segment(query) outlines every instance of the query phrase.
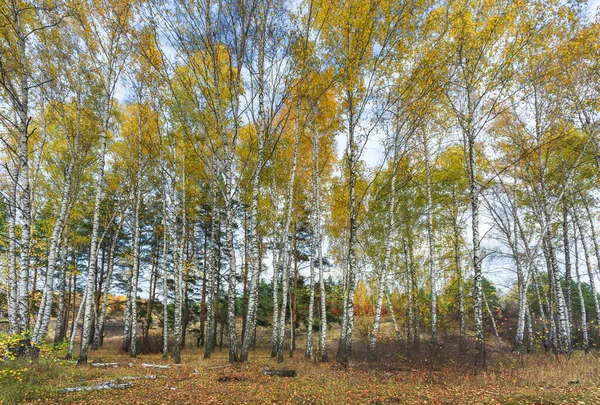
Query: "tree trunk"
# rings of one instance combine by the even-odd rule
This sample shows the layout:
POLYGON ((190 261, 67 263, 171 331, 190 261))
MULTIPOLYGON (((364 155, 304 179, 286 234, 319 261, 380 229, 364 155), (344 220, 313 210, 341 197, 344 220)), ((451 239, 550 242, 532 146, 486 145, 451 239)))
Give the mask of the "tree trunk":
POLYGON ((176 242, 175 296, 174 323, 174 338, 173 357, 176 364, 181 364, 182 328, 182 309, 183 301, 182 292, 183 282, 182 278, 185 266, 184 249, 186 238, 187 223, 186 222, 186 188, 185 153, 183 159, 181 180, 182 194, 180 206, 181 224, 180 234, 176 242))
POLYGON ((574 220, 579 232, 581 244, 583 248, 584 254, 584 258, 586 263, 588 276, 589 280, 590 289, 592 294, 594 306, 596 323, 599 321, 600 305, 596 288, 591 260, 589 253, 589 249, 586 241, 585 240, 585 233, 575 208, 572 211, 574 220))
POLYGON ((272 358, 276 357, 278 353, 278 341, 279 325, 278 318, 280 309, 279 308, 279 279, 281 276, 281 270, 280 265, 282 258, 283 233, 281 237, 274 235, 273 260, 273 278, 272 282, 273 288, 273 307, 272 316, 271 357, 272 358))
POLYGON ((11 188, 8 207, 9 211, 8 234, 9 240, 8 275, 9 281, 8 306, 9 334, 14 334, 20 331, 20 326, 18 308, 19 304, 18 293, 17 255, 17 238, 16 227, 17 209, 18 180, 20 168, 19 164, 14 164, 15 169, 12 175, 13 179, 13 183, 11 188))
POLYGON ((403 247, 403 254, 405 263, 406 273, 406 279, 407 287, 406 285, 407 295, 407 338, 408 344, 412 346, 414 343, 414 325, 413 302, 413 293, 412 272, 409 257, 407 245, 406 238, 402 237, 403 247))
MULTIPOLYGON (((19 323, 18 331, 22 333, 29 333, 29 293, 28 288, 29 280, 32 214, 29 163, 29 140, 30 136, 29 125, 30 121, 29 114, 29 71, 26 50, 26 36, 23 31, 22 18, 17 17, 17 45, 20 57, 20 64, 23 69, 19 78, 19 101, 14 103, 17 109, 19 142, 17 159, 19 163, 18 190, 20 191, 21 221, 20 260, 20 267, 18 279, 18 307, 17 311, 19 323)), ((27 337, 25 344, 30 345, 27 337)), ((35 283, 33 291, 35 295, 35 283)))
POLYGON ((267 127, 265 105, 265 67, 264 69, 268 6, 261 2, 261 6, 258 7, 259 19, 259 26, 257 50, 257 61, 258 111, 257 146, 257 160, 252 179, 251 210, 249 221, 249 233, 248 237, 250 264, 249 274, 250 278, 245 327, 241 346, 240 361, 245 363, 248 359, 248 352, 253 343, 256 330, 256 320, 257 314, 259 281, 261 266, 258 246, 259 242, 258 227, 258 208, 260 189, 260 176, 262 169, 264 156, 264 144, 267 133, 267 127))
POLYGON ((357 228, 358 222, 357 213, 356 190, 357 172, 356 168, 358 157, 358 147, 355 138, 356 121, 354 100, 350 92, 348 92, 347 100, 348 104, 349 121, 348 132, 348 157, 347 162, 348 166, 349 188, 349 228, 348 251, 348 283, 346 305, 344 309, 346 316, 346 324, 340 353, 342 362, 347 363, 351 357, 352 351, 352 339, 354 323, 354 296, 356 285, 356 275, 357 267, 356 258, 357 228))
MULTIPOLYGON (((585 305, 585 299, 582 290, 579 269, 579 259, 578 246, 577 229, 575 224, 574 229, 574 242, 575 264, 576 281, 577 285, 577 290, 579 298, 581 310, 581 322, 582 338, 584 349, 586 353, 589 351, 589 340, 587 328, 587 317, 585 305)), ((587 258, 586 259, 586 263, 588 263, 587 258)))
POLYGON ((467 168, 469 180, 469 193, 471 209, 472 231, 472 248, 474 275, 473 282, 474 317, 476 340, 476 365, 483 367, 485 364, 485 348, 482 307, 483 301, 482 276, 482 267, 480 249, 479 220, 479 186, 477 182, 477 172, 475 152, 475 138, 473 134, 467 132, 467 168))
MULTIPOLYGON (((95 198, 93 214, 92 229, 90 245, 90 255, 85 293, 84 318, 82 339, 80 343, 80 354, 78 360, 78 364, 82 365, 87 364, 89 342, 92 330, 94 291, 94 283, 96 274, 98 257, 99 243, 100 213, 100 209, 104 194, 104 181, 105 159, 107 152, 107 139, 108 125, 110 118, 110 106, 106 106, 104 125, 101 135, 101 148, 98 165, 98 170, 94 185, 95 191, 95 198)), ((112 103, 112 96, 107 102, 112 103)))
POLYGON ((565 267, 565 296, 567 307, 569 323, 571 325, 573 324, 572 303, 572 297, 571 284, 572 280, 571 269, 570 246, 568 227, 568 211, 567 204, 565 200, 563 200, 562 215, 563 244, 565 267))
POLYGON ((454 260, 457 273, 459 312, 459 325, 460 345, 461 351, 463 346, 466 335, 466 325, 465 304, 463 282, 463 275, 460 254, 459 237, 460 239, 460 230, 456 221, 453 228, 454 230, 454 236, 453 240, 454 244, 454 260))
MULTIPOLYGON (((77 332, 77 328, 85 307, 87 290, 82 295, 82 299, 78 309, 77 314, 72 323, 69 347, 66 357, 69 360, 72 356, 74 347, 74 343, 77 332)), ((74 294, 73 299, 73 308, 75 308, 76 294, 74 294)), ((76 291, 75 287, 74 288, 76 291)))
POLYGON ((395 226, 395 208, 396 168, 396 139, 394 145, 393 157, 391 169, 392 173, 390 187, 391 192, 387 216, 387 233, 385 239, 385 249, 384 262, 379 274, 377 285, 377 291, 378 291, 373 324, 370 335, 369 344, 369 359, 372 361, 376 360, 376 343, 379 330, 382 306, 385 292, 387 289, 387 273, 390 265, 391 249, 394 238, 395 226))
POLYGON ((487 298, 485 294, 484 292, 483 297, 485 306, 491 321, 493 327, 494 333, 499 344, 500 349, 504 348, 503 347, 503 344, 499 335, 495 319, 493 314, 489 306, 487 298))
POLYGON ((67 241, 63 239, 63 243, 61 249, 61 269, 59 273, 59 289, 58 304, 54 339, 54 343, 60 343, 65 337, 65 318, 67 318, 65 305, 66 279, 66 275, 68 270, 67 255, 67 241))
POLYGON ((140 269, 140 213, 142 201, 141 189, 142 187, 142 137, 141 118, 138 113, 138 154, 134 204, 133 232, 132 239, 133 261, 132 278, 130 298, 131 300, 130 306, 131 310, 130 325, 131 340, 130 345, 130 357, 135 358, 137 354, 137 304, 137 294, 140 269))
POLYGON ((96 331, 93 344, 93 349, 96 350, 103 344, 103 332, 108 306, 108 294, 109 296, 112 280, 112 276, 114 268, 114 264, 116 248, 119 240, 119 235, 125 218, 125 214, 124 212, 118 225, 110 241, 107 260, 107 273, 106 280, 101 302, 100 313, 96 325, 96 331))
POLYGON ((161 259, 160 260, 160 265, 162 273, 162 302, 163 306, 162 339, 162 354, 163 358, 167 358, 168 354, 168 341, 169 337, 168 330, 168 263, 167 257, 168 253, 168 238, 169 234, 168 219, 166 201, 167 194, 166 185, 166 180, 163 176, 163 192, 162 215, 163 239, 161 259))
POLYGON ((320 328, 320 332, 319 349, 322 362, 328 362, 327 345, 327 317, 326 294, 324 275, 324 267, 322 251, 321 213, 320 188, 320 173, 319 160, 320 138, 318 131, 314 131, 313 142, 314 171, 315 193, 314 197, 315 221, 316 243, 317 253, 317 259, 319 274, 320 308, 321 317, 320 328))
POLYGON ((205 334, 206 338, 204 358, 209 358, 214 350, 215 342, 215 329, 216 325, 215 318, 215 274, 217 270, 216 243, 218 245, 216 224, 217 216, 217 196, 216 191, 213 186, 211 189, 212 203, 211 211, 212 215, 211 220, 211 237, 210 250, 207 280, 207 291, 206 322, 206 330, 205 334))

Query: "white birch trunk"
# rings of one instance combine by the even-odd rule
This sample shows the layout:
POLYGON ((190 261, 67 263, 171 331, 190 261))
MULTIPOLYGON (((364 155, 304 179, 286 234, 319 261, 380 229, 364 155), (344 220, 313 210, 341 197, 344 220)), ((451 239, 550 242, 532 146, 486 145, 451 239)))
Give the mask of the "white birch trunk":
POLYGON ((347 162, 348 166, 349 186, 349 216, 348 263, 348 281, 345 306, 344 310, 346 319, 345 326, 341 343, 340 357, 343 363, 347 363, 351 357, 352 351, 352 341, 354 322, 354 296, 356 285, 356 274, 357 270, 356 253, 358 212, 356 198, 356 184, 357 178, 356 167, 358 156, 357 144, 355 137, 356 122, 355 109, 353 102, 353 98, 350 96, 347 101, 348 105, 349 120, 348 143, 348 157, 347 162))
POLYGON ((107 273, 101 303, 100 313, 97 319, 95 328, 94 340, 92 344, 92 349, 97 350, 102 344, 102 337, 108 306, 108 297, 111 287, 112 279, 112 275, 114 271, 114 264, 116 248, 119 240, 119 236, 125 216, 125 212, 123 215, 115 232, 111 241, 109 248, 107 262, 107 273))
POLYGON ((581 310, 581 321, 582 337, 584 349, 586 353, 589 351, 589 340, 587 328, 587 317, 585 305, 585 301, 581 286, 581 282, 579 270, 579 257, 578 248, 577 227, 574 230, 574 242, 575 264, 575 269, 577 289, 581 310))
POLYGON ((76 156, 79 149, 81 111, 79 106, 81 101, 78 99, 77 103, 76 132, 76 138, 74 148, 71 154, 69 162, 65 172, 65 182, 63 187, 59 211, 59 214, 54 225, 50 243, 48 258, 48 263, 42 296, 34 330, 32 337, 35 344, 42 342, 48 331, 52 306, 54 289, 53 278, 56 270, 56 266, 59 250, 60 241, 66 225, 72 205, 70 201, 72 185, 72 178, 76 160, 76 156))
POLYGON ((240 361, 245 363, 248 359, 248 352, 253 342, 256 328, 256 322, 258 299, 258 291, 261 265, 258 248, 259 241, 258 234, 258 202, 260 190, 260 177, 262 170, 264 154, 264 145, 267 128, 265 106, 265 73, 264 69, 266 38, 266 27, 268 8, 262 1, 258 9, 259 19, 257 69, 258 105, 257 142, 257 160, 252 179, 252 188, 251 209, 249 221, 249 233, 248 237, 250 266, 249 271, 250 282, 248 288, 248 295, 246 321, 240 356, 240 361))
POLYGON ((432 213, 433 207, 431 177, 431 170, 428 141, 425 133, 423 137, 425 171, 426 173, 426 195, 427 199, 426 206, 426 212, 427 222, 426 222, 428 246, 428 265, 430 286, 431 314, 431 329, 430 350, 437 344, 437 298, 435 274, 434 270, 435 260, 434 244, 433 223, 433 217, 432 213))
POLYGON ((124 352, 128 352, 129 348, 130 337, 131 317, 131 295, 132 271, 132 266, 127 276, 127 280, 126 289, 127 287, 126 295, 124 311, 124 317, 123 315, 124 322, 123 335, 121 349, 124 352))
POLYGON ((63 340, 65 336, 65 299, 66 279, 66 275, 68 270, 67 253, 67 241, 63 240, 61 251, 61 269, 59 272, 59 289, 58 304, 55 330, 54 343, 57 343, 63 340))
POLYGON ((313 138, 314 171, 315 191, 314 201, 315 217, 315 226, 317 249, 317 260, 319 271, 320 308, 321 315, 319 348, 322 362, 328 361, 327 346, 327 316, 326 297, 325 282, 324 278, 322 246, 321 217, 320 184, 320 171, 319 160, 320 138, 319 133, 315 130, 313 138))
POLYGON ((455 222, 454 227, 454 258, 457 274, 458 291, 459 311, 459 328, 460 342, 461 350, 463 345, 466 334, 466 326, 465 303, 464 294, 462 265, 460 255, 459 239, 460 235, 460 231, 457 224, 455 222))
POLYGON ((141 120, 140 113, 138 110, 138 153, 134 205, 133 232, 132 238, 133 258, 132 256, 133 263, 130 298, 131 301, 130 306, 131 313, 130 320, 131 323, 130 328, 131 339, 130 346, 130 357, 136 357, 137 353, 137 304, 136 306, 138 284, 140 268, 140 213, 142 201, 141 189, 142 185, 142 143, 141 120))
MULTIPOLYGON (((571 268, 570 245, 568 227, 568 210, 567 206, 566 201, 563 201, 562 218, 563 241, 563 245, 565 265, 565 296, 567 307, 569 324, 573 325, 572 306, 572 299, 571 280, 572 282, 571 268)), ((597 245, 595 245, 595 246, 597 250, 597 245)))
POLYGON ((394 329, 398 342, 402 342, 402 336, 397 320, 391 299, 391 298, 390 294, 386 286, 385 295, 385 299, 387 303, 393 323, 394 329))
MULTIPOLYGON (((283 362, 283 357, 285 330, 286 311, 290 290, 289 286, 290 274, 290 269, 292 258, 292 236, 290 231, 292 219, 294 191, 294 187, 297 168, 297 164, 299 148, 299 134, 298 121, 297 119, 294 137, 294 150, 292 162, 292 168, 287 187, 286 216, 285 223, 283 231, 284 239, 281 256, 283 260, 282 295, 281 307, 279 312, 278 319, 279 325, 277 335, 277 345, 278 363, 283 362)), ((309 305, 309 321, 310 335, 307 335, 307 355, 312 356, 312 314, 314 302, 314 273, 313 264, 311 263, 311 289, 312 301, 309 305)), ((311 251, 311 261, 313 260, 313 255, 311 251)), ((294 320, 290 318, 290 323, 294 320)), ((291 330, 293 334, 293 326, 291 330)), ((297 253, 293 252, 294 256, 297 253)))
POLYGON ((182 187, 182 197, 180 206, 181 224, 181 229, 180 234, 176 242, 175 279, 175 299, 174 322, 174 340, 173 357, 176 364, 181 363, 182 329, 183 284, 182 278, 185 266, 184 249, 186 234, 186 183, 185 160, 185 153, 183 156, 181 183, 182 187))
POLYGON ((279 310, 279 279, 281 275, 281 271, 280 264, 282 260, 283 232, 281 238, 277 235, 274 236, 273 260, 273 303, 272 326, 271 346, 272 344, 271 356, 272 358, 277 356, 278 351, 277 347, 278 341, 279 324, 278 320, 279 310))
POLYGON ((585 262, 586 262, 587 270, 589 281, 590 289, 592 294, 594 305, 594 309, 596 313, 596 320, 598 323, 600 311, 600 305, 597 294, 591 260, 589 252, 589 248, 587 243, 585 240, 585 233, 575 207, 574 207, 572 211, 575 222, 579 231, 580 237, 580 241, 583 249, 585 262))
POLYGON ((32 217, 29 163, 29 87, 29 78, 28 63, 26 54, 27 50, 26 36, 23 30, 23 21, 18 16, 16 26, 19 55, 21 60, 19 62, 23 69, 18 85, 19 100, 14 102, 18 117, 18 131, 19 135, 18 154, 19 173, 18 178, 18 191, 20 195, 21 229, 20 252, 20 266, 18 278, 18 305, 17 310, 19 325, 18 332, 29 334, 29 293, 28 289, 30 260, 31 236, 31 225, 32 217))
POLYGON ((413 293, 412 272, 409 259, 409 255, 407 245, 406 238, 402 237, 403 245, 403 253, 405 264, 406 272, 407 306, 407 340, 409 345, 414 345, 414 328, 413 293))
MULTIPOLYGON (((74 344, 77 333, 78 325, 84 311, 86 301, 86 297, 87 291, 84 291, 76 316, 71 326, 71 333, 69 343, 69 348, 66 357, 67 359, 71 359, 74 348, 74 344)), ((73 286, 74 291, 73 296, 73 305, 75 305, 76 293, 76 286, 73 286)))
POLYGON ((489 316, 490 316, 490 320, 492 324, 494 332, 500 348, 501 349, 503 348, 503 344, 499 335, 495 319, 493 314, 489 306, 487 298, 485 294, 486 293, 483 294, 484 302, 485 306, 489 316))
POLYGON ((374 319, 369 341, 369 356, 370 360, 376 360, 376 348, 377 336, 379 331, 380 321, 384 295, 387 288, 387 274, 390 263, 391 251, 392 243, 394 238, 395 224, 395 211, 396 165, 396 140, 393 147, 394 149, 391 169, 392 173, 390 185, 390 198, 387 215, 387 232, 385 240, 385 246, 384 263, 379 273, 378 282, 378 293, 376 302, 374 319))
POLYGON ((17 236, 16 231, 17 201, 17 195, 19 171, 19 165, 15 163, 15 169, 13 173, 13 182, 10 193, 9 202, 9 219, 8 228, 9 236, 8 277, 9 285, 7 297, 8 299, 8 306, 9 334, 17 333, 20 329, 18 310, 18 285, 17 262, 17 236))
MULTIPOLYGON (((104 179, 105 163, 107 151, 107 136, 110 108, 111 107, 107 106, 104 119, 105 120, 104 127, 101 134, 101 148, 98 165, 98 172, 95 181, 95 196, 89 258, 87 280, 85 288, 84 322, 82 339, 80 343, 80 352, 78 360, 78 364, 87 364, 89 342, 93 325, 93 307, 95 291, 95 278, 96 274, 99 248, 100 208, 103 199, 104 191, 104 179)), ((112 97, 110 97, 108 103, 112 103, 112 97)))
POLYGON ((214 340, 216 323, 215 322, 215 276, 217 269, 216 246, 219 242, 217 239, 217 193, 214 187, 211 187, 212 204, 211 211, 211 239, 210 256, 208 261, 209 265, 208 267, 206 294, 206 333, 205 331, 206 340, 204 358, 209 358, 214 349, 215 340, 214 340))
POLYGON ((467 133, 467 168, 469 180, 469 193, 471 209, 472 231, 472 248, 474 275, 473 282, 474 317, 476 340, 476 364, 483 367, 485 363, 485 348, 482 307, 483 301, 482 276, 482 268, 480 246, 479 221, 479 186, 477 182, 477 172, 475 152, 475 140, 473 134, 467 133))
MULTIPOLYGON (((225 211, 225 224, 226 242, 228 247, 229 261, 228 294, 228 322, 229 344, 229 363, 237 362, 238 358, 237 343, 237 333, 235 321, 235 307, 236 285, 236 273, 237 271, 234 241, 233 222, 233 198, 230 198, 225 211)), ((228 189, 233 191, 232 178, 228 180, 229 185, 228 189)), ((228 175, 231 177, 231 173, 228 175)))

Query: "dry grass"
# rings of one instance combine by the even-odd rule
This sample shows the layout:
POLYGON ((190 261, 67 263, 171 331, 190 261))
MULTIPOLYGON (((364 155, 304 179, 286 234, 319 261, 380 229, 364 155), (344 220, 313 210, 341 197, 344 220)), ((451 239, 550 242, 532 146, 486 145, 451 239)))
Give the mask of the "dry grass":
MULTIPOLYGON (((408 349, 382 333, 377 362, 366 362, 366 342, 359 340, 355 343, 353 361, 346 368, 333 361, 337 334, 334 330, 331 336, 330 363, 315 363, 304 360, 303 335, 298 338, 298 347, 293 358, 286 358, 284 365, 277 365, 266 348, 250 353, 250 363, 216 368, 227 363, 227 347, 213 354, 211 359, 203 360, 203 350, 188 346, 183 353, 183 365, 165 369, 145 369, 141 363, 172 364, 172 359, 164 359, 158 354, 144 354, 133 360, 119 350, 121 339, 117 336, 105 340, 106 348, 90 353, 90 362, 116 362, 131 361, 133 365, 110 368, 82 367, 63 361, 64 349, 46 355, 36 362, 21 359, 15 363, 0 365, 0 371, 9 367, 16 370, 28 369, 21 373, 22 382, 9 378, 0 378, 0 402, 6 403, 75 404, 346 404, 600 404, 600 361, 596 355, 577 352, 571 356, 558 358, 544 353, 526 355, 519 358, 490 344, 486 369, 474 370, 472 363, 474 356, 472 344, 468 342, 460 351, 455 337, 447 335, 433 353, 425 341, 417 348, 408 349), (146 376, 157 375, 155 380, 134 380, 132 388, 67 394, 58 392, 60 388, 91 385, 128 376, 146 376), (261 373, 264 367, 296 369, 296 378, 269 377, 261 373)), ((258 336, 268 344, 267 335, 263 332, 258 336)))

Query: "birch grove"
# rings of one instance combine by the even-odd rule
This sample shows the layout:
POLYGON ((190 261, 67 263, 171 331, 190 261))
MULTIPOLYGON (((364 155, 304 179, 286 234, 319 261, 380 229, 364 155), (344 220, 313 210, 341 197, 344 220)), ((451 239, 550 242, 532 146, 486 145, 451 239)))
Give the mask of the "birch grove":
POLYGON ((116 344, 133 358, 159 352, 179 365, 199 349, 206 360, 225 349, 229 363, 256 361, 263 349, 280 363, 300 351, 304 362, 338 361, 348 367, 365 358, 373 364, 384 355, 422 356, 421 341, 428 344, 431 362, 456 343, 478 368, 484 368, 489 350, 522 356, 531 351, 550 351, 559 356, 594 350, 598 340, 600 240, 598 219, 600 36, 597 12, 578 2, 452 1, 324 0, 82 1, 47 2, 4 0, 0 5, 0 199, 0 333, 20 342, 10 349, 15 356, 38 356, 45 345, 61 346, 82 365, 116 344))

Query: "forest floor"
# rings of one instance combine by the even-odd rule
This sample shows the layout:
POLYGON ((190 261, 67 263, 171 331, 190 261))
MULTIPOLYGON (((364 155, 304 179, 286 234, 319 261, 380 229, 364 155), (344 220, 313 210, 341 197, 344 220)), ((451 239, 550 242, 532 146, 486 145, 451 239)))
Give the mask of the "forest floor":
POLYGON ((0 364, 0 403, 77 404, 385 404, 600 404, 600 359, 594 354, 575 353, 569 357, 559 358, 543 353, 526 355, 518 359, 515 355, 489 347, 486 369, 474 371, 472 351, 468 349, 459 356, 443 347, 435 360, 427 355, 428 350, 401 349, 397 343, 381 343, 378 363, 363 361, 366 346, 360 340, 355 346, 356 359, 344 368, 332 359, 329 363, 305 362, 301 347, 280 366, 265 349, 250 352, 250 362, 239 365, 227 365, 227 349, 219 350, 208 360, 204 360, 201 349, 191 348, 184 350, 181 365, 173 365, 171 359, 163 359, 161 355, 141 355, 134 359, 119 351, 116 341, 95 352, 91 352, 89 366, 80 366, 64 360, 64 349, 45 353, 36 361, 24 359, 0 364), (125 388, 63 393, 62 388, 97 385, 109 381, 131 385, 125 388), (298 376, 289 378, 262 375, 266 367, 273 369, 295 369, 298 376), (94 367, 93 362, 124 362, 115 367, 94 367), (165 369, 143 366, 148 363, 170 365, 165 369))

